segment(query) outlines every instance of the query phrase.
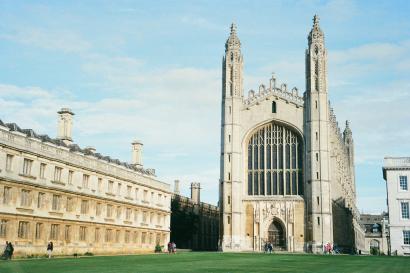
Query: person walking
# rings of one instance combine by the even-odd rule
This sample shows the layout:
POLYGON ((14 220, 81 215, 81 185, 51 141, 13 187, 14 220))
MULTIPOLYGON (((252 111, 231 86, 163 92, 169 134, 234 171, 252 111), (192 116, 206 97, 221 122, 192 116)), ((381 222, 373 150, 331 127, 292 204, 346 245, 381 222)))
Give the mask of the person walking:
POLYGON ((176 243, 174 242, 172 242, 172 251, 175 255, 176 253, 176 243))
POLYGON ((2 256, 2 258, 6 260, 8 257, 8 241, 6 241, 2 256))
POLYGON ((9 242, 8 245, 8 259, 11 260, 14 252, 14 248, 11 242, 9 242))
POLYGON ((168 242, 167 249, 168 247, 168 253, 171 254, 172 250, 172 246, 171 242, 168 242))
POLYGON ((269 242, 268 247, 269 252, 271 255, 273 248, 273 246, 271 242, 269 242))
POLYGON ((53 242, 52 244, 51 240, 47 246, 47 250, 49 260, 50 259, 52 255, 53 247, 53 242))

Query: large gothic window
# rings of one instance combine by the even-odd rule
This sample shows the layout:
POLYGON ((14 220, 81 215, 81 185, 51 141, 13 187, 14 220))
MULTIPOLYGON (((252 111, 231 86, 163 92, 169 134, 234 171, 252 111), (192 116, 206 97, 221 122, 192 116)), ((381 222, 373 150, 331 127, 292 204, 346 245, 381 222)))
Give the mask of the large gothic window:
POLYGON ((302 170, 303 158, 303 148, 301 139, 295 131, 281 125, 272 122, 257 129, 251 136, 248 143, 247 156, 248 161, 247 166, 247 175, 248 195, 303 195, 303 174, 302 170))

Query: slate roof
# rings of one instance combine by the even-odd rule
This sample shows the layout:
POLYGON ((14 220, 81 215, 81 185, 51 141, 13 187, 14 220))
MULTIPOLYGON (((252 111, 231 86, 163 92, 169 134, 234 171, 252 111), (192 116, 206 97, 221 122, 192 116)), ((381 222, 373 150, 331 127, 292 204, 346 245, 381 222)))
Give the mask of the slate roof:
POLYGON ((52 138, 47 135, 42 135, 35 133, 35 131, 31 129, 22 129, 15 123, 4 123, 0 118, 0 126, 7 127, 10 131, 14 131, 19 132, 24 134, 28 137, 38 139, 42 141, 42 142, 46 142, 51 143, 55 145, 64 147, 69 148, 70 152, 79 152, 88 155, 93 156, 101 160, 103 160, 109 163, 113 163, 143 174, 155 176, 155 173, 149 169, 138 168, 135 166, 126 162, 123 162, 118 159, 114 159, 108 156, 101 155, 100 153, 95 153, 88 149, 83 149, 78 146, 80 145, 75 144, 67 145, 61 139, 52 138))

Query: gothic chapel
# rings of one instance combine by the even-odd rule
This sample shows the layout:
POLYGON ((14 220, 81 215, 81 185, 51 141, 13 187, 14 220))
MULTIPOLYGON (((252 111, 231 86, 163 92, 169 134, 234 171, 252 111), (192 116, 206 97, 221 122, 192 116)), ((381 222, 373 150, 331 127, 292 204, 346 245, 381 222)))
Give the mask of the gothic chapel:
POLYGON ((219 246, 222 251, 260 251, 267 242, 272 243, 275 249, 296 252, 321 252, 324 244, 332 243, 346 250, 352 250, 357 248, 356 244, 362 232, 358 224, 359 214, 356 205, 356 191, 355 186, 353 140, 348 120, 342 134, 328 99, 327 70, 327 51, 325 47, 324 34, 319 25, 319 19, 316 15, 313 20, 313 26, 308 36, 308 46, 306 50, 306 89, 302 97, 296 88, 289 90, 286 84, 280 84, 273 75, 267 86, 262 84, 257 91, 250 90, 245 98, 243 90, 243 57, 241 53, 241 43, 237 35, 236 25, 232 24, 230 35, 225 45, 225 53, 222 66, 222 97, 220 187, 219 203, 220 207, 220 235, 219 246))

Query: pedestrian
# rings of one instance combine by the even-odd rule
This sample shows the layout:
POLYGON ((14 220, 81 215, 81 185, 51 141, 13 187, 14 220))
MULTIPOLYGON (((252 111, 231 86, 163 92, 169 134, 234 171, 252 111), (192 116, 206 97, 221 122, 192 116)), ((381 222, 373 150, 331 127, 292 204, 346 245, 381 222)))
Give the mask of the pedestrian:
POLYGON ((172 242, 172 251, 175 255, 176 251, 176 243, 174 242, 172 242))
POLYGON ((9 248, 8 255, 8 259, 11 260, 14 252, 14 248, 11 242, 9 242, 8 245, 9 245, 8 250, 9 248))
POLYGON ((8 251, 7 253, 8 249, 8 241, 6 241, 2 256, 2 259, 7 259, 7 257, 8 251))
POLYGON ((271 255, 273 248, 273 246, 271 242, 269 242, 268 247, 269 252, 271 255))
POLYGON ((265 242, 264 247, 264 253, 267 253, 268 251, 268 244, 269 243, 265 242))
POLYGON ((52 244, 51 240, 47 246, 47 250, 49 260, 50 259, 52 255, 53 247, 53 242, 52 244))
POLYGON ((172 246, 171 242, 168 242, 168 246, 167 244, 168 249, 168 253, 171 254, 172 250, 172 246))

